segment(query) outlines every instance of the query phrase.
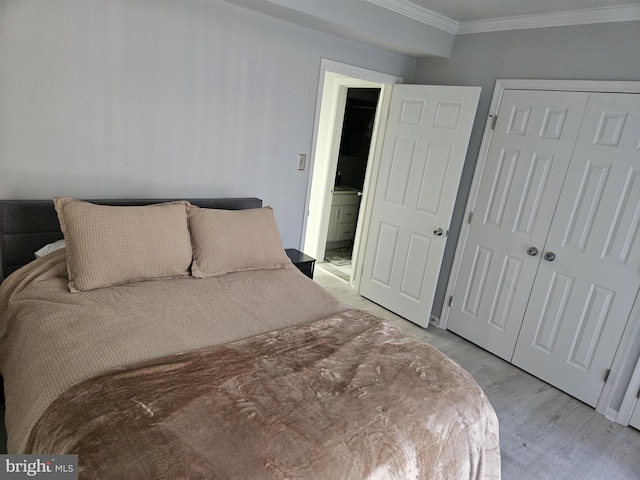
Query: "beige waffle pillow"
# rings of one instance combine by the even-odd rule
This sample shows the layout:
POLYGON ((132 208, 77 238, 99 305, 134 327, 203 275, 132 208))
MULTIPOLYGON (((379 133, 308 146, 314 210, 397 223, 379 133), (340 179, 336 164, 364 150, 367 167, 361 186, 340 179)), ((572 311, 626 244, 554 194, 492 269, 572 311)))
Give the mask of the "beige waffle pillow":
POLYGON ((54 203, 66 244, 69 287, 72 292, 83 291, 135 281, 189 276, 192 257, 187 211, 189 203, 185 201, 141 206, 112 206, 98 205, 70 198, 56 197, 54 203))
POLYGON ((232 211, 230 210, 204 209, 191 205, 188 210, 193 252, 192 276, 201 278, 216 276, 232 272, 246 270, 294 268, 284 249, 271 207, 232 211))

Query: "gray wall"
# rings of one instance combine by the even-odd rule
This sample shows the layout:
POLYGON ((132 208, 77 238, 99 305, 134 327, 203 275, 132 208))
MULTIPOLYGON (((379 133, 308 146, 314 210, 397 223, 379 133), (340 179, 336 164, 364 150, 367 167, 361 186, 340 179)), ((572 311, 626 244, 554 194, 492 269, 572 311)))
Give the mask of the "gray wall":
POLYGON ((84 198, 258 196, 274 209, 285 247, 299 247, 310 169, 297 171, 298 153, 311 153, 321 58, 325 58, 412 79, 416 63, 414 59, 295 25, 218 0, 5 0, 0 1, 0 198, 49 198, 58 195, 84 198))
POLYGON ((427 84, 464 85, 482 86, 482 92, 456 205, 432 313, 436 316, 440 315, 455 249, 458 238, 496 79, 502 78, 523 79, 600 80, 640 81, 640 21, 581 26, 561 27, 462 35, 456 37, 451 59, 419 59, 414 82, 427 84))

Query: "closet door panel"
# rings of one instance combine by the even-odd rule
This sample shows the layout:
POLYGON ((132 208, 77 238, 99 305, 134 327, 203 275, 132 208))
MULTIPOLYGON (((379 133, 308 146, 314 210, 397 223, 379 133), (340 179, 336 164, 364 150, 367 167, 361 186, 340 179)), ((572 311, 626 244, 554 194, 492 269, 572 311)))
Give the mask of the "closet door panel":
POLYGON ((541 262, 530 298, 513 358, 513 363, 531 373, 595 407, 604 386, 606 373, 612 362, 640 286, 640 246, 638 240, 638 230, 640 219, 640 95, 622 94, 591 94, 585 115, 543 254, 554 253, 555 259, 541 262))
POLYGON ((532 246, 542 251, 580 127, 588 97, 587 93, 504 90, 495 128, 473 206, 473 217, 467 237, 447 324, 447 328, 506 360, 511 360, 541 255, 526 254, 532 246))

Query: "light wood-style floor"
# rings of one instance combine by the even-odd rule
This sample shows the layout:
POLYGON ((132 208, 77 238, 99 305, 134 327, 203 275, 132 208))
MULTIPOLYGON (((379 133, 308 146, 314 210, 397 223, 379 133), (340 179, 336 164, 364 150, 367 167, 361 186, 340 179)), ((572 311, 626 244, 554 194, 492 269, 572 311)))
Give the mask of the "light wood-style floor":
POLYGON ((468 371, 485 391, 498 415, 500 425, 502 464, 502 479, 507 480, 548 480, 572 479, 579 480, 640 479, 640 431, 610 422, 590 407, 448 331, 432 327, 426 330, 411 323, 360 296, 343 280, 317 267, 313 278, 330 291, 355 307, 368 310, 391 321, 439 349, 468 371))

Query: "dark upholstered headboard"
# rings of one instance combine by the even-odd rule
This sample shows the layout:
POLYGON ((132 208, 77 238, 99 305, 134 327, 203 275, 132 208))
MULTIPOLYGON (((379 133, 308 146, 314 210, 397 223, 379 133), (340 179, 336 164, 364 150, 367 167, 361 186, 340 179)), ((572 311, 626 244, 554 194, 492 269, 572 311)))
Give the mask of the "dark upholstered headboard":
MULTIPOLYGON (((52 200, 0 200, 0 281, 14 271, 35 259, 34 252, 47 244, 63 238, 52 200)), ((236 210, 262 207, 262 200, 258 198, 226 198, 208 199, 178 199, 187 200, 193 204, 205 208, 236 210)), ((177 199, 113 199, 111 200, 87 200, 93 203, 106 205, 129 206, 138 206, 171 201, 177 199)))

